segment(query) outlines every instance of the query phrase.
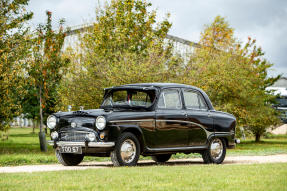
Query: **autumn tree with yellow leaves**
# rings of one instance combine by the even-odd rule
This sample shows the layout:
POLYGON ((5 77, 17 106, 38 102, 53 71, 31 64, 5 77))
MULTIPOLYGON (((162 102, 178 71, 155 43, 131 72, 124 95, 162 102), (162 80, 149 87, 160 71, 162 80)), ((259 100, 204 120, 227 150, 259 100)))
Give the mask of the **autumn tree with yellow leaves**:
POLYGON ((276 111, 271 107, 271 103, 274 97, 266 92, 265 88, 273 84, 280 76, 273 78, 267 76, 267 70, 273 65, 264 58, 264 53, 261 48, 256 45, 256 41, 249 37, 247 43, 243 44, 234 37, 234 29, 230 27, 227 21, 223 17, 217 16, 214 20, 212 24, 206 26, 204 30, 201 34, 200 43, 201 47, 195 50, 194 54, 192 54, 190 62, 186 66, 181 79, 177 80, 181 82, 194 85, 204 89, 210 97, 216 109, 232 113, 237 119, 237 126, 241 126, 249 130, 254 134, 256 141, 260 141, 260 138, 269 126, 275 125, 279 122, 276 111))
POLYGON ((21 97, 25 93, 25 89, 23 89, 24 79, 24 74, 23 70, 25 63, 26 57, 29 53, 30 47, 31 47, 30 38, 27 27, 25 27, 26 22, 31 19, 33 14, 31 12, 27 12, 25 9, 28 3, 28 0, 17 1, 15 0, 1 0, 0 3, 0 131, 6 131, 9 127, 9 123, 13 117, 19 115, 21 111, 20 101, 21 97))
POLYGON ((62 26, 64 21, 62 19, 60 22, 59 32, 52 31, 51 18, 52 13, 47 10, 47 23, 44 25, 40 25, 37 30, 36 36, 33 40, 32 54, 30 58, 30 61, 26 69, 28 72, 28 76, 30 87, 30 91, 36 92, 39 108, 40 130, 39 136, 40 138, 41 150, 46 152, 45 138, 42 138, 46 135, 43 131, 43 124, 44 114, 47 114, 55 112, 54 108, 56 103, 56 100, 59 96, 58 92, 56 91, 65 72, 68 62, 69 61, 62 56, 62 48, 64 41, 65 33, 62 26))

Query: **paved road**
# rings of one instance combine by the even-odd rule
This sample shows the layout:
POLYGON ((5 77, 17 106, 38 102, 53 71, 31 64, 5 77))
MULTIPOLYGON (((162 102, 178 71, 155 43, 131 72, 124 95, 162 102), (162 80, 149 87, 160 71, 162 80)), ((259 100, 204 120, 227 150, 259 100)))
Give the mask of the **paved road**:
MULTIPOLYGON (((63 166, 59 164, 39 165, 13 166, 15 167, 0 167, 0 173, 5 173, 32 172, 50 171, 73 170, 82 170, 89 169, 108 168, 112 167, 112 162, 84 162, 77 166, 63 166)), ((281 155, 258 156, 231 156, 226 158, 223 164, 248 164, 269 163, 277 163, 282 162, 287 163, 287 154, 279 154, 281 155)), ((170 160, 163 165, 203 165, 203 162, 201 158, 196 158, 192 159, 182 159, 170 160)), ((138 166, 152 166, 157 164, 150 160, 146 160, 139 162, 138 166)))

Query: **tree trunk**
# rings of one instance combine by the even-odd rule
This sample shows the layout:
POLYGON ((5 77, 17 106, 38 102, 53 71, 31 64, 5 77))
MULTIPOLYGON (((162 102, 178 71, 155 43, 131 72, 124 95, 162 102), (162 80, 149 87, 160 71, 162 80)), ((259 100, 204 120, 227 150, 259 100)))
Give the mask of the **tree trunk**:
POLYGON ((39 95, 39 97, 40 111, 39 115, 40 113, 40 132, 44 131, 43 130, 43 118, 42 103, 42 89, 40 86, 39 95))
POLYGON ((255 142, 260 142, 261 134, 260 133, 256 133, 255 136, 255 142))
POLYGON ((39 134, 40 148, 41 151, 46 152, 47 150, 47 146, 45 132, 43 130, 43 118, 42 103, 42 88, 40 85, 39 92, 40 111, 39 115, 40 113, 40 130, 39 134))
POLYGON ((36 126, 34 118, 32 122, 33 122, 33 129, 32 133, 34 134, 35 132, 35 128, 36 126))

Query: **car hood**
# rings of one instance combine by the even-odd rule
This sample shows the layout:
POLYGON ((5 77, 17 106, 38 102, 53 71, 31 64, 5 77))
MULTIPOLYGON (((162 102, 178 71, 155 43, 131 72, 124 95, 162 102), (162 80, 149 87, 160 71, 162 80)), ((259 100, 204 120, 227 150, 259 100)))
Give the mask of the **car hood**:
POLYGON ((106 115, 110 113, 110 111, 106 111, 102 109, 93 109, 89 110, 74 111, 68 112, 59 112, 52 114, 59 118, 64 117, 96 117, 102 115, 106 115))

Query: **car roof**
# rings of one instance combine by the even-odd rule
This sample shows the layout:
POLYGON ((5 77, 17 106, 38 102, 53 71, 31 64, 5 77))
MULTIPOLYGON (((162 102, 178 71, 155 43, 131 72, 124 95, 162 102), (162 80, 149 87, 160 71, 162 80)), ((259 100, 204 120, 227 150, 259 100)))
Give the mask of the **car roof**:
POLYGON ((201 89, 194 86, 182 84, 174 83, 137 83, 133 84, 129 84, 107 88, 105 90, 105 96, 107 92, 111 90, 124 89, 142 89, 146 90, 151 89, 155 89, 172 88, 190 88, 196 90, 198 90, 204 97, 207 102, 209 109, 214 110, 214 109, 210 100, 207 94, 202 90, 201 89))
POLYGON ((190 88, 199 89, 193 86, 183 84, 173 83, 136 83, 134 84, 129 84, 113 87, 114 88, 118 88, 131 87, 129 88, 134 87, 150 87, 165 88, 169 87, 170 89, 170 87, 179 88, 190 88))

